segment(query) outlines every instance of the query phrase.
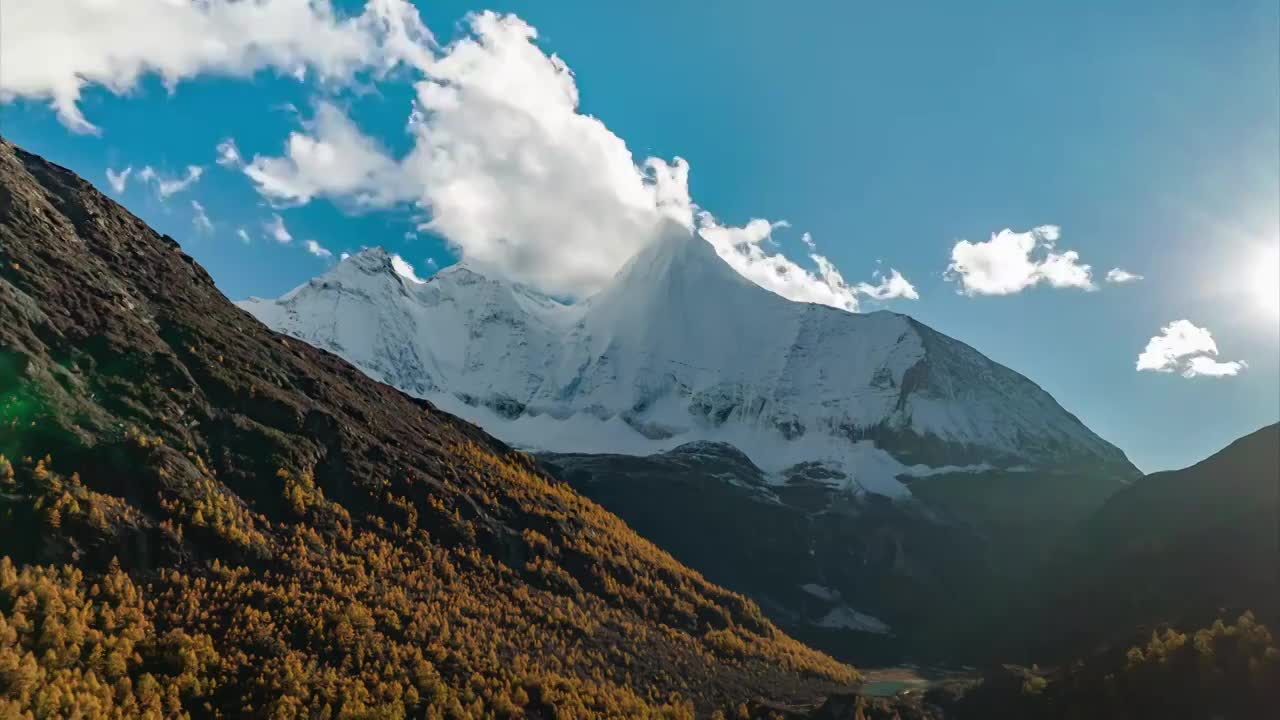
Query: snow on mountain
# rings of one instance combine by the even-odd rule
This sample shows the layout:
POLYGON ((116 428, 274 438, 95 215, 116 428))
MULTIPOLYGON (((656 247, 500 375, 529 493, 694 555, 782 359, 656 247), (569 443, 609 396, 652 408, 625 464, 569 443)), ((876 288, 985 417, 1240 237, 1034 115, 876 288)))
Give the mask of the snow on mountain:
POLYGON ((381 248, 368 249, 276 300, 250 299, 238 304, 274 329, 335 352, 373 376, 472 421, 514 445, 557 452, 653 453, 695 440, 729 442, 768 472, 778 473, 801 462, 827 463, 849 488, 899 496, 907 493, 898 478, 931 474, 1057 468, 1105 467, 1123 476, 1137 473, 1118 449, 1102 440, 1031 381, 906 316, 883 311, 863 315, 787 300, 748 281, 723 262, 708 242, 674 233, 633 258, 603 291, 581 303, 566 304, 461 263, 419 282, 381 248))

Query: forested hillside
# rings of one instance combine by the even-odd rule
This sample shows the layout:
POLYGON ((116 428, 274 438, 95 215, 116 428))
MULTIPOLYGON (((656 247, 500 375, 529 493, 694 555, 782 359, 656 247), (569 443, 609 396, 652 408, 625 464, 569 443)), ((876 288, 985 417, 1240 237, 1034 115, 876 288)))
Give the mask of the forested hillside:
POLYGON ((706 582, 596 505, 470 425, 371 380, 335 356, 273 333, 223 298, 207 274, 177 247, 70 172, 0 141, 0 556, 0 716, 33 716, 488 717, 684 716, 736 709, 745 701, 810 699, 854 682, 856 672, 778 632, 751 601, 706 582))

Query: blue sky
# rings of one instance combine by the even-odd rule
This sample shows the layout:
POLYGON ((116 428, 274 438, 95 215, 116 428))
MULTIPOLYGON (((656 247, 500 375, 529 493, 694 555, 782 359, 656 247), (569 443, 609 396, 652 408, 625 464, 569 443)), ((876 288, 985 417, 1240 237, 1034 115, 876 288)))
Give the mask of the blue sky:
MULTIPOLYGON (((417 3, 423 21, 442 45, 466 33, 465 14, 482 8, 514 13, 538 30, 538 47, 572 67, 582 113, 599 119, 635 156, 687 160, 689 194, 723 226, 743 226, 754 217, 788 221, 761 246, 814 270, 801 236, 806 232, 851 285, 896 268, 915 287, 919 300, 858 298, 862 310, 884 307, 910 314, 1027 375, 1147 471, 1189 465, 1246 432, 1280 419, 1280 320, 1273 309, 1280 208, 1280 13, 1275 2, 1041 3, 914 4, 792 3, 653 3, 417 3), (1061 227, 1055 251, 1073 250, 1092 269, 1093 291, 1042 283, 1006 294, 963 294, 960 280, 944 276, 959 240, 984 243, 1005 227, 1021 232, 1046 224, 1061 227), (1212 332, 1220 362, 1248 363, 1224 378, 1135 370, 1137 357, 1162 328, 1182 319, 1212 332), (1140 281, 1113 285, 1102 278, 1113 267, 1143 275, 1140 281)), ((267 67, 257 72, 189 72, 169 90, 157 74, 145 71, 120 94, 86 83, 76 106, 100 134, 73 132, 36 92, 18 92, 0 107, 0 130, 8 139, 79 172, 107 191, 106 169, 135 168, 118 200, 156 227, 178 239, 232 298, 277 295, 330 267, 340 252, 380 243, 426 272, 452 261, 448 233, 419 230, 424 212, 406 197, 362 207, 351 193, 319 192, 305 203, 264 192, 239 166, 216 165, 215 145, 232 137, 244 159, 284 156, 289 133, 307 131, 321 104, 330 103, 390 158, 402 158, 415 147, 406 125, 415 97, 416 70, 403 66, 388 73, 354 72, 344 81, 293 78, 267 67), (180 177, 190 164, 204 168, 198 181, 165 199, 137 174, 148 165, 164 178, 180 177), (275 243, 263 227, 277 214, 295 240, 275 243), (201 203, 214 225, 212 233, 195 229, 191 200, 201 203), (315 257, 302 246, 313 239, 336 257, 315 257)), ((349 2, 339 12, 360 13, 363 2, 349 2)), ((461 243, 480 252, 481 237, 461 243)))

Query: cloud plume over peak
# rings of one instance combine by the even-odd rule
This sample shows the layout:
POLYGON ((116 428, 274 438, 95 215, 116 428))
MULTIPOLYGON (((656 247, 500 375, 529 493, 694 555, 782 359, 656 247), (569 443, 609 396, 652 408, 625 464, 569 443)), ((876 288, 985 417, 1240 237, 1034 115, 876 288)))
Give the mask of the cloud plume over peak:
MULTIPOLYGON (((439 234, 461 256, 532 287, 563 297, 587 297, 601 287, 622 265, 674 223, 714 244, 720 256, 747 278, 788 298, 855 310, 859 295, 881 301, 918 296, 897 270, 873 283, 849 283, 827 257, 811 250, 805 268, 785 256, 768 238, 778 224, 756 219, 739 228, 722 224, 698 206, 689 193, 689 164, 680 157, 637 156, 600 119, 580 112, 578 83, 565 61, 538 46, 538 30, 516 16, 485 11, 466 16, 460 37, 441 48, 408 0, 366 0, 362 8, 339 7, 331 0, 47 0, 6 16, 0 40, 0 101, 21 97, 49 100, 66 126, 78 131, 96 131, 79 109, 81 89, 93 84, 121 94, 134 89, 144 76, 159 76, 172 91, 186 79, 209 74, 251 76, 260 70, 320 82, 311 115, 287 137, 279 154, 244 157, 234 139, 226 136, 215 148, 217 165, 242 171, 273 207, 300 205, 322 198, 363 210, 413 205, 426 213, 421 229, 439 234), (397 156, 362 129, 327 89, 380 80, 397 67, 416 84, 407 130, 412 146, 397 156)), ((154 184, 163 199, 198 182, 204 169, 192 164, 185 175, 170 179, 145 166, 133 177, 154 184)), ((276 215, 267 233, 281 243, 293 240, 276 215)), ((118 193, 126 186, 128 169, 107 178, 118 193)))
POLYGON ((785 297, 855 310, 859 292, 880 300, 915 297, 914 289, 895 271, 879 285, 849 285, 828 258, 811 252, 816 271, 803 268, 764 244, 778 224, 756 219, 739 228, 724 226, 696 205, 688 192, 689 164, 681 158, 634 157, 624 141, 598 119, 579 112, 577 83, 566 63, 538 47, 536 30, 516 16, 484 12, 468 16, 467 33, 423 63, 410 125, 414 147, 402 157, 394 158, 333 103, 318 102, 314 117, 289 137, 281 157, 255 157, 244 169, 263 195, 276 202, 303 203, 320 196, 365 207, 385 207, 412 201, 429 213, 423 228, 442 235, 459 254, 525 284, 558 296, 586 297, 601 287, 626 261, 657 238, 672 221, 712 242, 723 259, 745 276, 785 297))

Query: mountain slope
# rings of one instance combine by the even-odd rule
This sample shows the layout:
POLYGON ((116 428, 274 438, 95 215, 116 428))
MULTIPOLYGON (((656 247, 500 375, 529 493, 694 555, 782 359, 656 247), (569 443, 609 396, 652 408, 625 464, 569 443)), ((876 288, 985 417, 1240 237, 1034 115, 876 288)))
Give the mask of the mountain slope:
POLYGON ((551 470, 584 494, 618 513, 628 524, 713 581, 747 594, 789 633, 833 654, 860 663, 883 665, 942 657, 949 633, 976 590, 991 583, 986 542, 969 528, 939 521, 935 515, 913 503, 892 502, 882 497, 848 498, 821 482, 799 477, 781 485, 766 482, 763 472, 731 445, 692 442, 665 453, 642 457, 596 454, 551 454, 540 456, 551 470))
POLYGON ((647 454, 696 440, 728 441, 771 475, 799 462, 824 461, 839 469, 838 486, 905 498, 909 493, 901 478, 948 472, 1011 470, 1091 471, 1121 481, 1138 475, 1119 450, 1100 439, 1029 380, 907 317, 886 312, 852 314, 822 306, 790 302, 745 280, 719 259, 709 244, 677 232, 639 253, 596 297, 568 306, 464 265, 445 269, 423 284, 395 271, 393 259, 380 249, 367 250, 277 300, 250 299, 239 304, 274 328, 341 355, 374 376, 458 413, 515 445, 549 451, 647 454))
POLYGON ((0 141, 0 547, 8 557, 0 561, 0 715, 30 710, 42 716, 171 713, 271 716, 529 715, 539 717, 686 715, 756 697, 807 698, 853 681, 853 671, 781 634, 752 603, 702 579, 601 509, 474 427, 371 379, 334 355, 275 334, 225 300, 205 272, 176 246, 68 171, 0 141))
POLYGON ((1055 561, 1043 574, 1038 585, 1049 590, 1041 603, 1039 624, 1054 631, 1035 635, 1051 644, 1045 652, 1105 641, 1138 625, 1154 626, 1165 622, 1191 626, 1210 624, 1224 609, 1232 614, 1251 610, 1273 626, 1280 621, 1280 425, 1270 425, 1240 439, 1206 459, 1185 469, 1150 474, 1113 496, 1068 538, 1055 561))
POLYGON ((1120 450, 1102 440, 1030 380, 908 317, 888 312, 860 314, 785 300, 740 276, 700 239, 677 231, 634 256, 596 296, 570 306, 499 278, 467 262, 442 270, 424 283, 379 247, 366 250, 276 300, 249 299, 238 304, 268 325, 303 341, 335 352, 373 376, 474 422, 515 446, 540 452, 562 476, 690 566, 763 603, 772 618, 813 643, 851 659, 885 659, 905 651, 957 659, 980 643, 990 614, 1014 585, 1044 561, 1065 532, 1139 475, 1120 450), (859 614, 871 614, 898 629, 892 638, 857 631, 859 614), (824 605, 802 587, 825 587, 845 600, 824 605), (688 444, 707 449, 708 462, 688 463, 688 444))

